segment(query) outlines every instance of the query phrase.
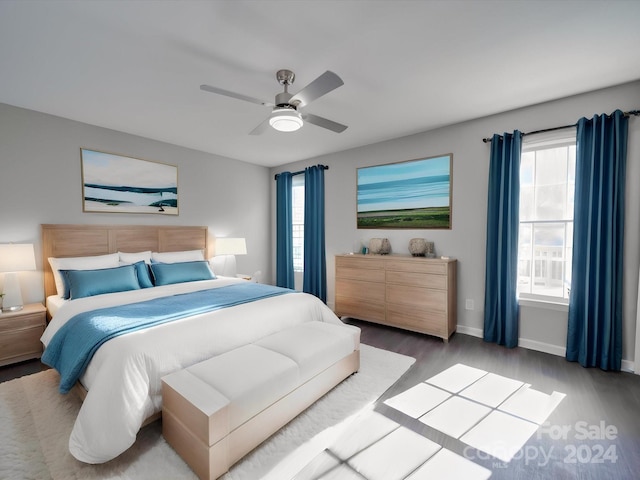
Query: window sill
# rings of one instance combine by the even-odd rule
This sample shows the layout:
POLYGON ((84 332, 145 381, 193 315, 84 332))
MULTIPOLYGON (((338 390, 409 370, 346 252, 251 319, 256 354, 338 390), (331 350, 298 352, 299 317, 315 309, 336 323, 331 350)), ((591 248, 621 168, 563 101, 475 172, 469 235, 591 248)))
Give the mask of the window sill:
POLYGON ((537 308, 551 310, 564 312, 568 312, 568 303, 549 301, 550 300, 545 300, 526 298, 519 298, 518 301, 519 306, 537 308))

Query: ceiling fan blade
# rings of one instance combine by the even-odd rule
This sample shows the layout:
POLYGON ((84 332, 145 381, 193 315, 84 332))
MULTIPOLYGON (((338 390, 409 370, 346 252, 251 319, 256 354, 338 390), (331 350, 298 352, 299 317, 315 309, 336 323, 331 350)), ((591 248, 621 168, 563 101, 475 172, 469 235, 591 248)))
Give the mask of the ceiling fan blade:
POLYGON ((303 106, 343 85, 344 83, 340 77, 331 71, 326 71, 296 94, 290 99, 289 103, 303 106))
POLYGON ((265 132, 269 127, 270 126, 269 121, 269 117, 268 117, 249 133, 249 135, 259 135, 265 132))
POLYGON ((347 126, 312 114, 303 114, 302 116, 303 120, 307 122, 315 125, 332 131, 338 133, 342 132, 348 128, 347 126))
POLYGON ((256 98, 233 92, 216 87, 211 86, 207 85, 201 85, 200 89, 208 92, 222 95, 241 100, 249 102, 260 105, 269 106, 274 106, 274 104, 270 102, 266 102, 256 98))

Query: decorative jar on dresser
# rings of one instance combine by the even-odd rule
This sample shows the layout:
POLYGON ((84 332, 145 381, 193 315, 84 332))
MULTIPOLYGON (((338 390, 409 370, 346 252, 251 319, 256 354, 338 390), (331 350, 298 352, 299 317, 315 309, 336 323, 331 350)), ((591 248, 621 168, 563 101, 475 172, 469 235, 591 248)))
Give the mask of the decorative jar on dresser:
POLYGON ((40 340, 45 328, 46 322, 46 309, 42 304, 37 303, 24 306, 23 310, 12 312, 4 312, 0 314, 0 366, 6 365, 26 360, 40 357, 42 353, 42 344, 40 340))
POLYGON ((457 263, 455 259, 436 259, 403 255, 375 255, 346 254, 335 256, 335 312, 339 317, 346 316, 387 325, 440 337, 446 342, 456 329, 457 324, 456 311, 456 269, 457 263))

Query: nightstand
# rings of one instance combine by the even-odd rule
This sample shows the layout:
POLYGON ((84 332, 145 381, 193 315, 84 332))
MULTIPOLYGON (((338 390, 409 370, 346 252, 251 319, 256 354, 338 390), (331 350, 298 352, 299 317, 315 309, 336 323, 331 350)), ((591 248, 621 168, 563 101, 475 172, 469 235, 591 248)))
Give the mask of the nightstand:
POLYGON ((24 305, 22 310, 15 312, 5 312, 0 314, 0 366, 6 365, 26 360, 40 357, 42 353, 42 345, 40 339, 44 331, 46 323, 46 310, 44 306, 39 303, 24 305))

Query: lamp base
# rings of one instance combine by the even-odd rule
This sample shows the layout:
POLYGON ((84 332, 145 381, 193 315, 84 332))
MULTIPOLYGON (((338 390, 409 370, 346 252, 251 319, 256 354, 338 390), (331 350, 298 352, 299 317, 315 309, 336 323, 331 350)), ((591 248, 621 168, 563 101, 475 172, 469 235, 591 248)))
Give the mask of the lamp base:
POLYGON ((223 271, 221 275, 231 277, 235 277, 237 272, 236 259, 235 255, 229 255, 231 254, 223 256, 225 257, 224 262, 223 271))
POLYGON ((15 305, 17 306, 4 307, 0 309, 0 312, 14 312, 22 310, 24 308, 23 305, 15 305))
POLYGON ((230 255, 224 254, 215 256, 211 259, 210 263, 213 269, 215 275, 234 277, 236 276, 236 260, 235 255, 230 255))
POLYGON ((2 311, 11 312, 22 310, 23 306, 23 300, 17 274, 14 272, 9 272, 5 274, 4 283, 4 296, 2 299, 2 311))

